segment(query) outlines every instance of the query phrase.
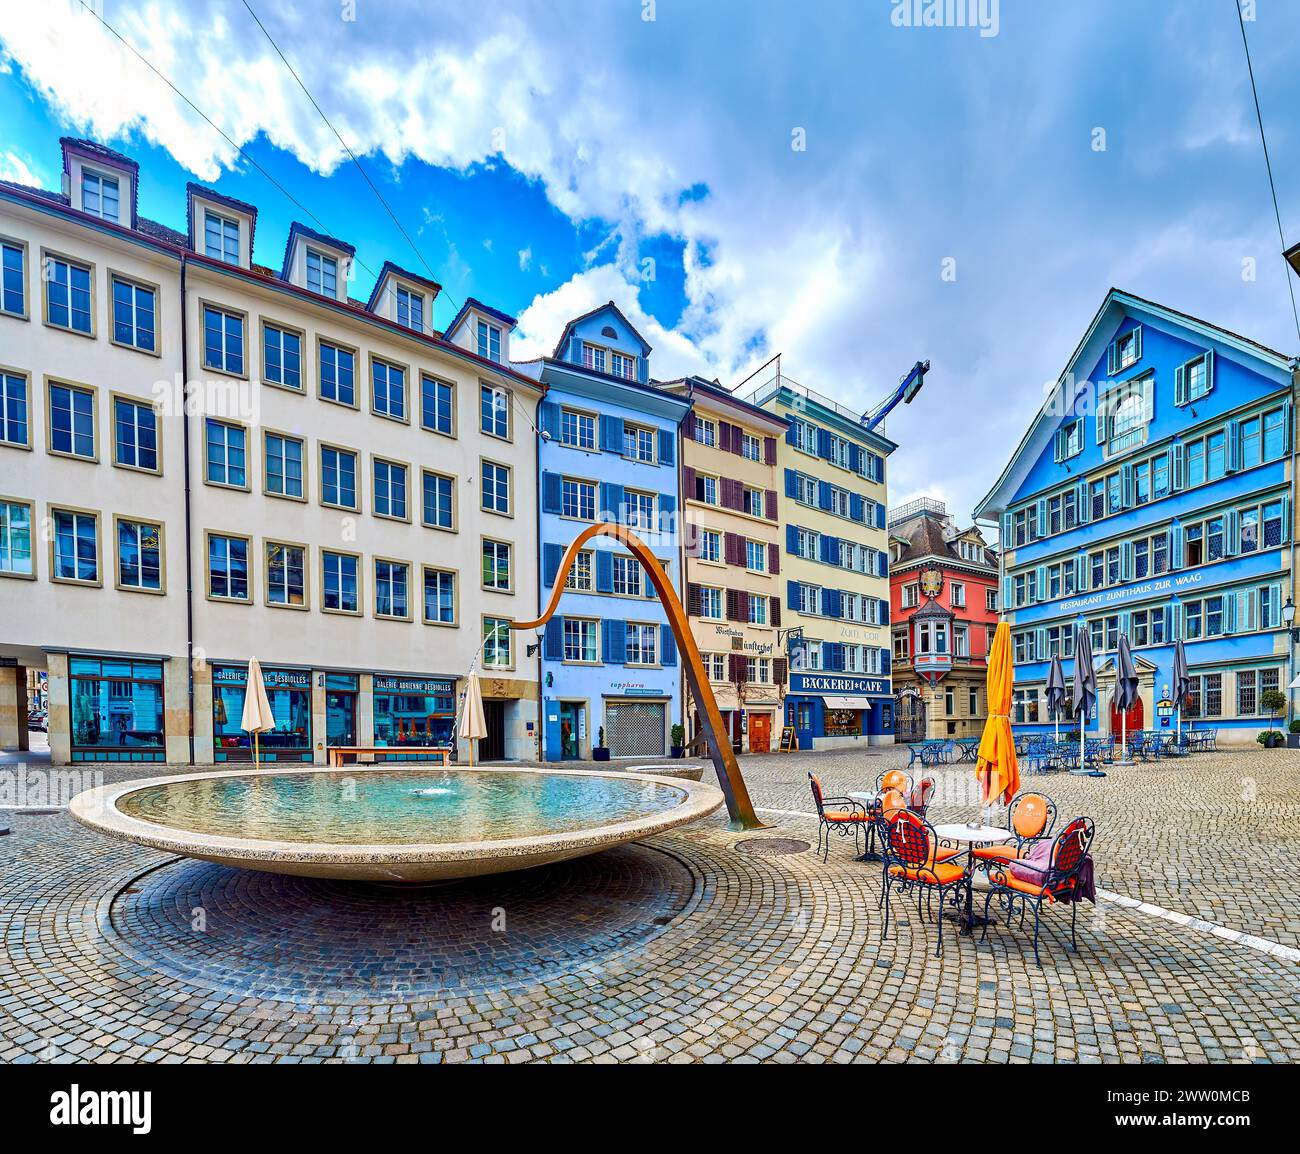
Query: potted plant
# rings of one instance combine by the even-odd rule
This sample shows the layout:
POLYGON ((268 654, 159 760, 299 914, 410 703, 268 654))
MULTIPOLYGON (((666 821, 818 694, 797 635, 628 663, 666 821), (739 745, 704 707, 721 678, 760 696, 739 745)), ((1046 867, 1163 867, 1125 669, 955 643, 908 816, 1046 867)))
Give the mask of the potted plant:
POLYGON ((1267 733, 1269 740, 1262 743, 1266 749, 1281 746, 1286 740, 1285 736, 1275 728, 1277 718, 1287 707, 1287 696, 1278 689, 1269 689, 1260 694, 1260 705, 1263 711, 1269 715, 1271 724, 1267 733))
POLYGON ((1286 737, 1286 743, 1288 748, 1300 748, 1300 719, 1292 721, 1289 726, 1289 731, 1286 737))
POLYGON ((683 725, 679 724, 673 724, 670 731, 671 755, 674 759, 679 759, 684 757, 685 751, 685 730, 683 725))
POLYGON ((1285 736, 1281 731, 1270 729, 1261 732, 1257 737, 1257 742, 1267 749, 1281 746, 1285 740, 1285 736))
POLYGON ((602 725, 598 730, 598 745, 593 748, 592 752, 594 761, 608 761, 610 758, 610 752, 609 748, 605 746, 605 731, 602 725))

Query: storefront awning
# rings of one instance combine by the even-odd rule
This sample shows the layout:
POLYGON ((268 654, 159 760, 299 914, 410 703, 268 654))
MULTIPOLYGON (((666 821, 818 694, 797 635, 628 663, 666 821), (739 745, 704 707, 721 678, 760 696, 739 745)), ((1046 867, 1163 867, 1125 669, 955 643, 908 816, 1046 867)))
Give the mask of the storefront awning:
POLYGON ((871 708, 871 700, 864 696, 842 696, 824 695, 823 700, 826 708, 837 710, 854 710, 859 709, 866 710, 871 708))

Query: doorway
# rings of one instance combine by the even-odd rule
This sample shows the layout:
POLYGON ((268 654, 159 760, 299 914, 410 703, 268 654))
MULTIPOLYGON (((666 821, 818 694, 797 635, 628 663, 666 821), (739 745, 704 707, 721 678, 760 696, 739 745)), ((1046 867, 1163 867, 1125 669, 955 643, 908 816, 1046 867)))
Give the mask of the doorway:
POLYGON ((479 761, 497 761, 505 758, 504 726, 506 701, 486 699, 483 703, 487 735, 479 742, 479 761))
POLYGON ((1140 696, 1126 715, 1121 711, 1111 708, 1111 735, 1117 737, 1123 733, 1132 734, 1136 731, 1144 728, 1144 705, 1140 696))
POLYGON ((770 751, 772 722, 772 715, 768 713, 750 713, 749 720, 750 753, 765 753, 770 751))
POLYGON ((560 760, 576 760, 581 758, 582 754, 583 741, 586 735, 586 707, 584 703, 576 702, 560 702, 560 760))
POLYGON ((356 746, 356 693, 341 691, 327 691, 325 700, 326 722, 326 747, 356 746))

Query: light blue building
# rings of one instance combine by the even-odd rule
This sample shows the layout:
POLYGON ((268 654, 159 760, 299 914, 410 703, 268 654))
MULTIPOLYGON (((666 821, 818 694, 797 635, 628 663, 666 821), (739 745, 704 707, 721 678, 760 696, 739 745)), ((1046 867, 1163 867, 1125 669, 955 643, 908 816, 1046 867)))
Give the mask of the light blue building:
POLYGON ((1088 728, 1102 735, 1120 732, 1121 720, 1109 707, 1118 637, 1129 636, 1140 678, 1140 701, 1126 720, 1129 730, 1175 724, 1158 705, 1169 698, 1173 642, 1184 639, 1192 678, 1192 704, 1185 714, 1220 730, 1223 740, 1247 742, 1272 722, 1261 701, 1269 689, 1285 690, 1293 674, 1289 632, 1284 626, 1284 606, 1293 596, 1296 359, 1224 329, 1118 290, 1111 290, 1027 434, 975 512, 1002 521, 1002 597, 1012 631, 1016 681, 1012 722, 1019 729, 1051 729, 1042 694, 1050 657, 1059 652, 1071 678, 1076 626, 1087 623, 1098 673, 1100 705, 1088 728))
MULTIPOLYGON (((583 529, 599 520, 614 520, 629 527, 651 547, 675 586, 680 586, 677 523, 679 509, 679 429, 690 402, 649 384, 649 346, 612 301, 568 323, 552 356, 518 367, 537 376, 548 390, 539 411, 539 531, 543 600, 549 596, 564 550, 583 529)), ((660 757, 668 752, 671 725, 680 720, 680 669, 676 644, 653 586, 637 561, 618 542, 599 536, 580 554, 559 607, 540 640, 544 758, 554 760, 590 757, 602 730, 613 757, 660 757)))

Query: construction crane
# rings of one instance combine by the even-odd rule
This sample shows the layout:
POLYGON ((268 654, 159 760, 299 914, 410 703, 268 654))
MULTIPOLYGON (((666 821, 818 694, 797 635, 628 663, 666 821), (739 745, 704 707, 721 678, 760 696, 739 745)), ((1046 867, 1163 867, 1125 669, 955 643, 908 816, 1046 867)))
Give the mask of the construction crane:
POLYGON ((923 385, 925 374, 930 370, 930 362, 917 361, 912 368, 901 378, 899 386, 889 398, 875 409, 863 415, 862 423, 868 431, 873 431, 899 403, 911 403, 923 385))

